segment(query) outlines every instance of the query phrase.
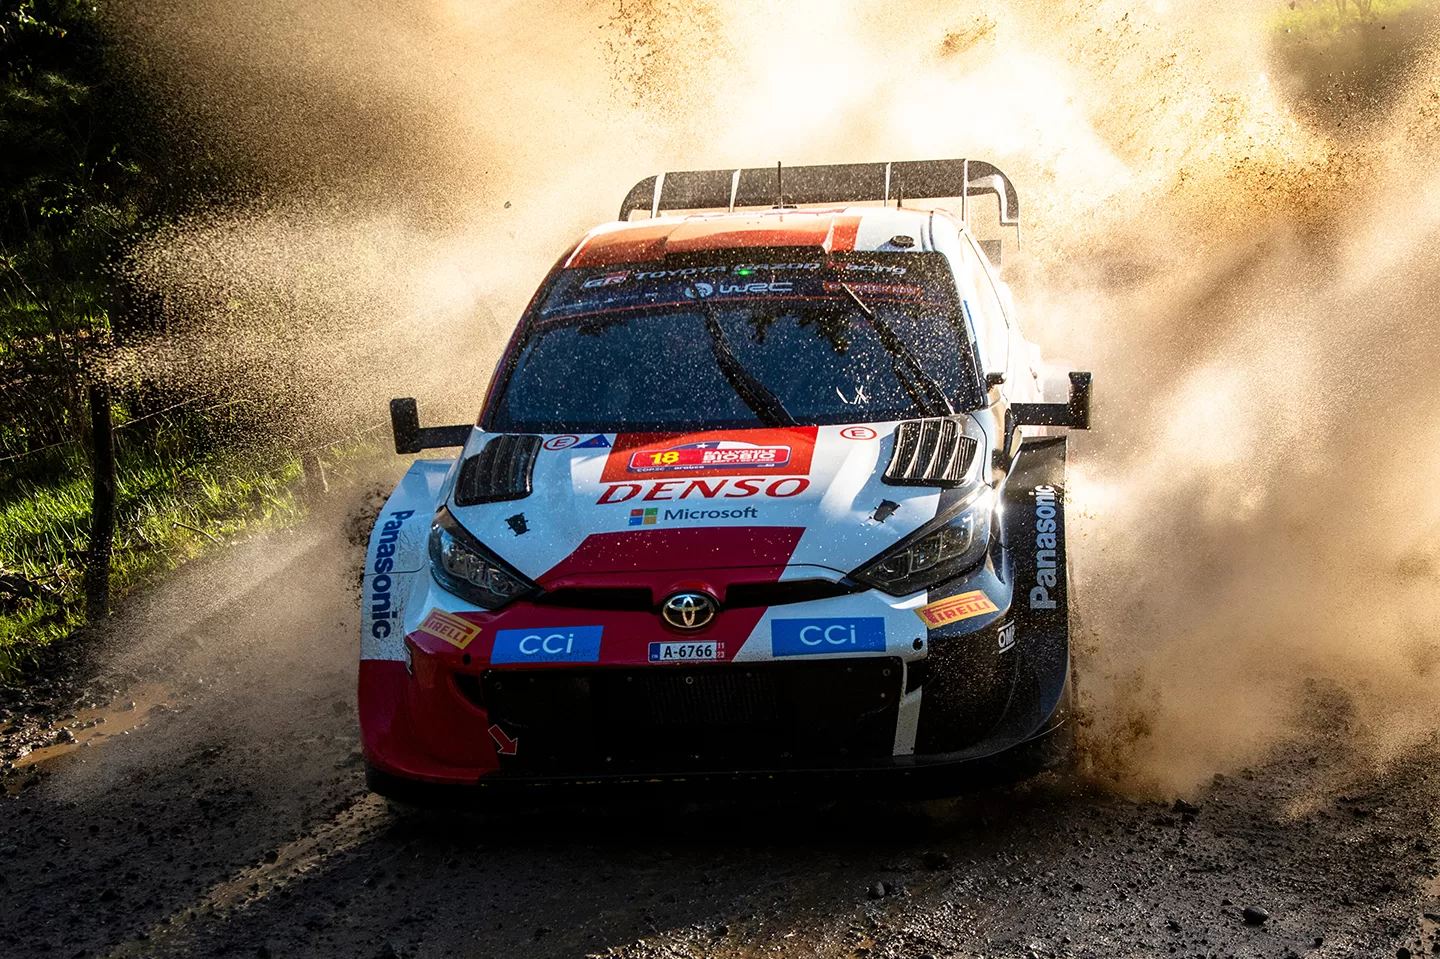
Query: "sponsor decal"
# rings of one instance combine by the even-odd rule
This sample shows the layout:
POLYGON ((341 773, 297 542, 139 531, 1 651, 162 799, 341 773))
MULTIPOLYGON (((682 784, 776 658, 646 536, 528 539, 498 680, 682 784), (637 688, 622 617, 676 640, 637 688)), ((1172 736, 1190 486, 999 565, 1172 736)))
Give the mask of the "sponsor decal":
POLYGON ((432 609, 420 625, 417 631, 446 642, 458 649, 464 650, 481 632, 480 627, 460 617, 438 609, 432 609))
POLYGON ((803 263, 744 263, 735 265, 731 272, 739 276, 747 276, 754 272, 761 271, 817 271, 821 268, 822 264, 818 262, 807 262, 803 263))
POLYGON ((998 651, 1002 654, 1015 646, 1016 636, 1016 622, 1013 620, 1001 626, 998 635, 998 651))
POLYGON ((775 619, 771 621, 772 655, 783 656, 851 652, 883 652, 885 648, 885 627, 883 617, 859 617, 853 618, 801 619, 775 619))
POLYGON ((629 271, 619 271, 592 278, 583 282, 582 287, 588 289, 615 285, 623 283, 629 278, 629 271))
POLYGON ((501 630, 497 630, 490 658, 491 664, 538 662, 598 662, 603 626, 566 626, 501 630))
POLYGON ((752 506, 740 508, 726 509, 661 509, 656 507, 632 509, 628 519, 628 526, 635 527, 655 525, 660 522, 700 522, 733 519, 758 519, 758 509, 752 506))
POLYGON ((612 446, 604 434, 597 434, 597 435, 577 444, 574 448, 579 449, 606 448, 612 446))
POLYGON ((516 755, 518 748, 518 737, 512 738, 497 724, 491 724, 488 729, 489 733, 496 744, 497 752, 503 755, 516 755))
POLYGON ((740 430, 716 430, 685 433, 621 433, 616 435, 601 476, 601 483, 614 483, 639 478, 652 479, 710 477, 762 472, 778 475, 805 476, 809 474, 818 427, 811 426, 740 430))
POLYGON ((552 437, 544 442, 544 448, 548 450, 555 451, 564 450, 574 446, 579 442, 578 436, 567 434, 552 437))
POLYGON ((652 663, 708 661, 720 660, 724 658, 724 645, 713 642, 651 642, 649 646, 648 660, 652 663))
POLYGON ((840 431, 840 436, 848 440, 862 441, 875 439, 878 434, 874 429, 862 426, 857 426, 853 427, 848 427, 840 431))
POLYGON ((778 479, 758 478, 696 480, 689 483, 673 480, 644 483, 619 483, 608 485, 597 500, 597 505, 623 503, 639 497, 641 501, 685 499, 694 496, 705 498, 745 498, 758 495, 775 498, 787 498, 798 495, 808 488, 810 481, 803 477, 786 477, 778 479))
POLYGON ((645 473, 667 471, 686 471, 727 468, 749 472, 759 469, 784 467, 790 461, 791 451, 790 446, 761 446, 733 441, 713 440, 660 449, 643 449, 632 453, 627 469, 631 473, 645 473))
MULTIPOLYGON (((918 298, 924 293, 923 288, 917 285, 903 284, 855 283, 846 285, 854 292, 861 295, 886 296, 912 298, 918 298)), ((824 290, 828 293, 843 293, 841 284, 836 282, 824 282, 824 290)))
POLYGON ((689 299, 707 298, 713 295, 746 295, 771 294, 790 294, 793 290, 793 283, 786 281, 756 282, 741 282, 727 283, 720 281, 713 283, 702 281, 697 281, 683 291, 685 295, 689 299))
POLYGON ((397 539, 405 521, 413 516, 413 510, 394 511, 384 518, 378 539, 369 600, 371 623, 370 630, 373 638, 382 639, 390 636, 393 628, 392 621, 398 612, 392 605, 394 558, 397 539))
POLYGON ((1042 485, 1032 491, 1035 501, 1035 544, 1036 584, 1029 592, 1029 605, 1031 609, 1054 610, 1057 604, 1048 591, 1058 586, 1060 574, 1057 563, 1060 531, 1058 527, 1056 491, 1052 486, 1042 485))
POLYGON ((847 272, 858 272, 884 274, 896 276, 904 275, 908 270, 903 266, 872 263, 845 263, 842 268, 847 272))
POLYGON ((688 277, 702 275, 723 274, 729 271, 729 267, 725 265, 704 266, 652 271, 638 271, 633 274, 635 279, 639 280, 650 279, 668 279, 688 277))
POLYGON ((917 615, 930 629, 993 612, 997 612, 998 608, 982 590, 974 590, 936 601, 915 609, 917 615))

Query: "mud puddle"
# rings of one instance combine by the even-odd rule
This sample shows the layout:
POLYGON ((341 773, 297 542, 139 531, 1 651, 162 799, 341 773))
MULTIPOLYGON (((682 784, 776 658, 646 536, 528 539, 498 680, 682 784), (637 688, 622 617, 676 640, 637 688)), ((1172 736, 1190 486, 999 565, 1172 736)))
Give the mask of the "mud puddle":
POLYGON ((80 708, 38 728, 23 729, 12 720, 0 729, 0 742, 8 736, 18 740, 5 753, 6 759, 0 766, 5 794, 14 796, 38 781, 37 771, 49 772, 62 760, 145 728, 157 714, 182 712, 188 705, 173 690, 157 681, 138 685, 109 703, 80 708))

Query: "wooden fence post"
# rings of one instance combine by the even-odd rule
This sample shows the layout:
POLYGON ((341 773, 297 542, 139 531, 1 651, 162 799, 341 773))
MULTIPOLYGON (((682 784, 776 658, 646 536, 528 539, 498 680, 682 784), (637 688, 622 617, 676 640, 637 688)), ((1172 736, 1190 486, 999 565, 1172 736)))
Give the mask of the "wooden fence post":
POLYGON ((88 395, 91 417, 93 485, 92 517, 84 580, 85 613, 88 622, 97 622, 109 616, 110 572, 115 522, 116 483, 110 391, 107 384, 96 383, 89 386, 88 395))

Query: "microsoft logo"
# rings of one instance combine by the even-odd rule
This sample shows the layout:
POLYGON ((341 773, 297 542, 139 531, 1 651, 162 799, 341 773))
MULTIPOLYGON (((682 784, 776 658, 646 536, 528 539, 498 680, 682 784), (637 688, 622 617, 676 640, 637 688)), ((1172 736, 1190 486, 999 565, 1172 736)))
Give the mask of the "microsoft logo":
POLYGON ((636 508, 631 511, 628 522, 629 526, 633 527, 645 525, 655 525, 657 521, 658 508, 636 508))

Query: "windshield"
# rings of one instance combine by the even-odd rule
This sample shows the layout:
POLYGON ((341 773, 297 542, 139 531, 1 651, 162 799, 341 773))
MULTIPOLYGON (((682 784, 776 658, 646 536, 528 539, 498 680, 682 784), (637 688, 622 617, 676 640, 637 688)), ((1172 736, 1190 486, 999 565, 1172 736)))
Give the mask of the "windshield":
POLYGON ((509 367, 487 428, 507 432, 620 432, 879 422, 974 409, 983 404, 971 342, 956 302, 954 281, 943 255, 935 253, 836 256, 820 260, 622 267, 562 270, 534 315, 509 367))

